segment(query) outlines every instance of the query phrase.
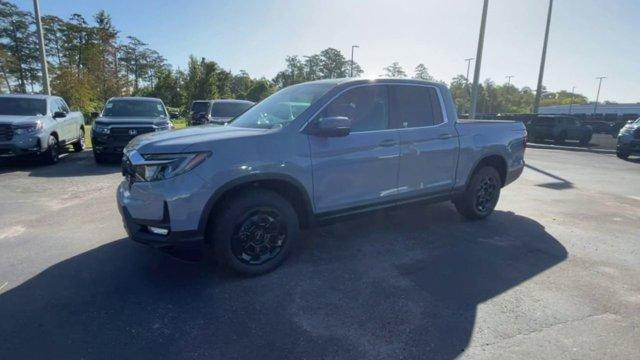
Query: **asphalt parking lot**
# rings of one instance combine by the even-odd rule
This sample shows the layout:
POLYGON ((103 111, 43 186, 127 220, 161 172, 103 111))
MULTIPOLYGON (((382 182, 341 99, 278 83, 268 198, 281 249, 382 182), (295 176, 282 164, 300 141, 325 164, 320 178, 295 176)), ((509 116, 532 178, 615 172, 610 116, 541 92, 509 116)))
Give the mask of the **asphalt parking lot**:
POLYGON ((521 179, 504 190, 497 210, 487 221, 466 222, 449 203, 378 212, 305 232, 288 261, 273 273, 255 278, 241 278, 208 262, 184 262, 127 240, 115 204, 114 190, 121 177, 118 166, 96 166, 89 152, 71 154, 55 166, 13 165, 0 167, 0 359, 46 358, 274 358, 394 358, 449 359, 459 356, 472 359, 520 358, 537 359, 638 359, 640 348, 640 161, 621 161, 613 155, 553 150, 527 149, 528 166, 521 179))

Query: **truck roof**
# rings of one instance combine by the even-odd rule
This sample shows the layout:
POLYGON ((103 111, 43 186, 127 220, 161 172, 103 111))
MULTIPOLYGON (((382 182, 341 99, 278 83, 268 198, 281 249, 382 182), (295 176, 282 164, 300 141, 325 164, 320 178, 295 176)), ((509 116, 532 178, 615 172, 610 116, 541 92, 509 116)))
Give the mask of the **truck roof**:
POLYGON ((442 83, 433 82, 422 80, 415 79, 397 78, 337 78, 339 79, 334 79, 318 80, 304 83, 306 84, 313 83, 328 84, 326 83, 338 85, 356 83, 393 83, 424 84, 436 86, 442 86, 442 83))
POLYGON ((50 98, 58 98, 58 96, 51 95, 35 94, 0 94, 0 97, 24 98, 39 99, 44 100, 50 98))
POLYGON ((244 103, 251 104, 255 103, 253 101, 236 99, 217 99, 213 100, 194 100, 193 103, 200 102, 216 103, 217 102, 237 103, 244 103))

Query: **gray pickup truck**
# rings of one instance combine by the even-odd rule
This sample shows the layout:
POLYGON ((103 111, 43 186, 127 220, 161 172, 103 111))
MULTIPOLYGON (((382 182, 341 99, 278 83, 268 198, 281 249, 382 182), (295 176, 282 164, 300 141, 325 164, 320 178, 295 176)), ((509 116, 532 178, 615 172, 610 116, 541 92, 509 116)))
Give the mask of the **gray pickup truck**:
POLYGON ((286 258, 301 229, 330 218, 419 201, 432 202, 452 200, 460 213, 469 219, 482 219, 492 212, 498 201, 501 188, 518 178, 523 169, 527 133, 522 123, 507 121, 462 121, 458 119, 449 90, 445 85, 415 80, 386 79, 372 80, 335 79, 311 82, 288 87, 263 100, 225 126, 204 126, 139 136, 126 147, 122 167, 125 178, 117 190, 117 203, 130 238, 139 242, 166 249, 203 244, 212 249, 219 261, 244 274, 260 274, 274 269, 286 258))
POLYGON ((75 152, 83 151, 85 145, 84 126, 84 118, 81 112, 72 112, 62 98, 56 96, 12 94, 8 95, 0 95, 0 157, 7 158, 12 158, 29 155, 39 156, 43 162, 50 164, 58 162, 60 152, 68 145, 72 145, 75 152))

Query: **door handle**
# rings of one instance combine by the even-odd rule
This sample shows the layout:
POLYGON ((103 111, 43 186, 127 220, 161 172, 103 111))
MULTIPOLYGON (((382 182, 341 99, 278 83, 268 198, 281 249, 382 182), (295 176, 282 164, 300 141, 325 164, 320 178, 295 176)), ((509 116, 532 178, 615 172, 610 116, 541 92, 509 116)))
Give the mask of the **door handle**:
POLYGON ((397 145, 397 140, 391 139, 387 139, 380 142, 379 146, 382 147, 389 147, 397 145))
POLYGON ((453 137, 454 136, 448 133, 443 133, 438 136, 438 139, 445 140, 445 139, 449 139, 453 137))

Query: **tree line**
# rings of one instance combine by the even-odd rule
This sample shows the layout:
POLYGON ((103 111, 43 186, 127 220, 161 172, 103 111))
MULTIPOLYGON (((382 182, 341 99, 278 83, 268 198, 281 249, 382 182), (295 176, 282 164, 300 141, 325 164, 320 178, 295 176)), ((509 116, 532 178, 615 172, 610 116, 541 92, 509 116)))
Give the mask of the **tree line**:
MULTIPOLYGON (((128 95, 160 97, 169 107, 184 108, 192 101, 199 99, 232 98, 260 101, 280 88, 303 82, 322 79, 363 76, 364 71, 359 64, 347 59, 339 49, 327 48, 318 53, 305 56, 293 55, 285 57, 285 67, 272 79, 251 77, 245 70, 233 73, 212 60, 190 56, 186 69, 173 69, 164 57, 142 40, 132 35, 123 36, 115 26, 108 12, 99 11, 90 20, 75 12, 66 19, 51 15, 42 16, 42 20, 52 93, 64 97, 72 107, 88 112, 100 109, 108 97, 128 95)), ((9 1, 0 0, 0 92, 23 93, 40 91, 41 71, 33 13, 21 9, 9 1)), ((510 84, 498 85, 488 79, 479 88, 478 110, 483 113, 517 113, 530 112, 535 93, 528 87, 518 88, 510 84)), ((460 113, 468 112, 470 106, 470 84, 464 75, 457 75, 448 83, 460 113)), ((570 104, 572 94, 568 91, 544 92, 542 105, 570 104)), ((383 77, 404 78, 409 76, 400 63, 394 62, 383 69, 383 77)), ((414 69, 412 78, 435 81, 424 64, 418 64, 414 69)), ((576 93, 573 97, 573 104, 587 103, 587 97, 576 93)))

